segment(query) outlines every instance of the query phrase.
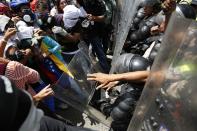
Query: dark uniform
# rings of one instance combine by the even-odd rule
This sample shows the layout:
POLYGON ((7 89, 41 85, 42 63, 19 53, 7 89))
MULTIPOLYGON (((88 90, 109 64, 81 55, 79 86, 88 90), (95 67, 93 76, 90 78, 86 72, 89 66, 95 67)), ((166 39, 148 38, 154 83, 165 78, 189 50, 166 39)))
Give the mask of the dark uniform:
MULTIPOLYGON (((99 62, 101 66, 104 70, 105 72, 109 72, 110 67, 109 66, 107 62, 107 60, 106 56, 104 52, 102 41, 102 39, 104 32, 104 28, 105 24, 103 20, 103 22, 96 22, 94 21, 87 29, 86 28, 84 33, 85 35, 83 37, 86 42, 87 43, 92 45, 93 52, 95 52, 99 60, 99 62)), ((102 0, 84 0, 81 4, 84 8, 88 14, 92 14, 94 16, 105 16, 106 10, 105 6, 102 0)))

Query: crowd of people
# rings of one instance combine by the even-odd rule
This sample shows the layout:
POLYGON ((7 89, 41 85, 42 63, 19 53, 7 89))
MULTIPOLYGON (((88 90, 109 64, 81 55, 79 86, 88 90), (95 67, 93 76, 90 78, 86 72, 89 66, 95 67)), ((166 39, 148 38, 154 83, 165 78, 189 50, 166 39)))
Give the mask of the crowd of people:
MULTIPOLYGON (((2 119, 4 122, 0 128, 2 131, 7 130, 17 130, 26 131, 31 129, 33 131, 76 131, 91 130, 68 125, 58 118, 52 115, 55 111, 54 98, 54 93, 51 87, 60 78, 63 73, 70 79, 75 79, 72 73, 68 68, 68 64, 76 53, 80 50, 78 46, 82 41, 85 42, 93 56, 97 58, 99 64, 102 69, 102 73, 87 74, 88 81, 96 81, 100 83, 97 89, 102 88, 109 91, 114 87, 122 82, 130 82, 134 89, 126 92, 131 94, 136 91, 134 95, 124 96, 125 91, 118 101, 111 105, 107 103, 108 114, 116 121, 114 125, 114 131, 126 130, 132 115, 131 108, 121 111, 121 102, 127 101, 131 97, 136 103, 140 96, 142 90, 150 71, 149 71, 159 49, 162 39, 164 33, 173 10, 183 17, 192 19, 196 19, 197 1, 151 0, 141 0, 138 10, 133 20, 125 43, 123 48, 122 55, 117 59, 114 74, 108 74, 110 70, 111 66, 106 54, 111 48, 111 40, 113 33, 112 17, 116 14, 113 0, 28 0, 12 0, 0 2, 0 86, 0 92, 1 102, 0 109, 3 116, 2 119), (124 126, 117 127, 118 124, 124 126), (137 89, 140 85, 140 91, 137 89), (134 87, 137 83, 138 86, 134 87), (44 110, 45 116, 43 115, 44 110)), ((106 113, 103 108, 100 110, 106 113)), ((136 109, 132 106, 133 110, 136 109)))

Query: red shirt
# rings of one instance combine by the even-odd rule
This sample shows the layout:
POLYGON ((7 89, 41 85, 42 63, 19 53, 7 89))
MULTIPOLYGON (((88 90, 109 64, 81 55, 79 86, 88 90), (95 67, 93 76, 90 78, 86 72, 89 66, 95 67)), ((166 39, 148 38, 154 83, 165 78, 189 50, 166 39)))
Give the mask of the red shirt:
MULTIPOLYGON (((35 83, 39 81, 40 79, 39 73, 36 71, 18 62, 14 61, 10 61, 7 65, 5 73, 5 76, 8 78, 13 82, 14 82, 16 87, 18 88, 25 89, 25 85, 28 84, 35 83)), ((31 90, 30 92, 32 95, 36 93, 35 92, 31 92, 34 90, 30 89, 31 90)))

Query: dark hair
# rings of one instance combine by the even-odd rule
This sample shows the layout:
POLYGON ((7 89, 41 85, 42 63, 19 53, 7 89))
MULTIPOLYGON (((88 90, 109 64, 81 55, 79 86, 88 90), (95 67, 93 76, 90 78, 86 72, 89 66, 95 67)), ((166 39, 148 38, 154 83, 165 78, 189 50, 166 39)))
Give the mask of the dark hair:
MULTIPOLYGON (((60 1, 62 0, 56 0, 55 4, 57 8, 58 13, 63 13, 63 11, 64 10, 60 9, 60 1)), ((66 2, 68 1, 66 0, 65 0, 66 2)))
POLYGON ((10 48, 9 46, 5 54, 6 55, 6 59, 7 58, 10 60, 16 61, 20 61, 24 58, 24 54, 18 49, 17 49, 18 48, 14 46, 10 46, 10 48), (15 48, 16 49, 12 55, 11 53, 10 55, 10 50, 11 48, 15 48))

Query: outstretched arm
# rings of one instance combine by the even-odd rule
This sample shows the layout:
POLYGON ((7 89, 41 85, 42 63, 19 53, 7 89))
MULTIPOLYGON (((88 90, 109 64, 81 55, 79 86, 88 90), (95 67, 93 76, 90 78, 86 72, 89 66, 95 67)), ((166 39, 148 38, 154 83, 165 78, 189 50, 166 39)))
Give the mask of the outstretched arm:
POLYGON ((110 84, 110 89, 111 87, 112 89, 111 84, 115 85, 117 82, 118 81, 123 81, 142 82, 146 80, 149 75, 150 72, 148 71, 137 71, 135 72, 131 72, 119 74, 108 74, 100 73, 88 74, 87 76, 87 80, 91 80, 96 81, 100 83, 100 87, 99 85, 98 88, 109 88, 108 84, 109 86, 110 84))
POLYGON ((14 28, 8 28, 4 35, 3 39, 0 41, 0 57, 3 57, 4 50, 8 40, 9 40, 11 36, 12 36, 16 33, 16 29, 14 28))

